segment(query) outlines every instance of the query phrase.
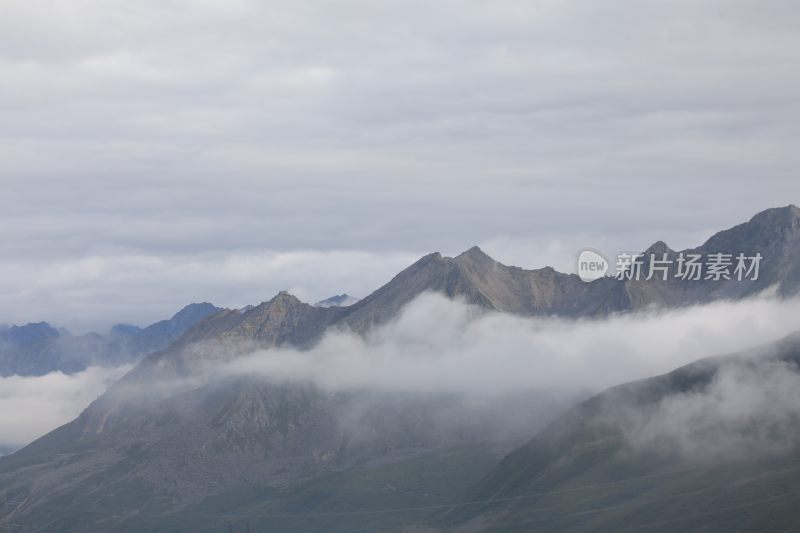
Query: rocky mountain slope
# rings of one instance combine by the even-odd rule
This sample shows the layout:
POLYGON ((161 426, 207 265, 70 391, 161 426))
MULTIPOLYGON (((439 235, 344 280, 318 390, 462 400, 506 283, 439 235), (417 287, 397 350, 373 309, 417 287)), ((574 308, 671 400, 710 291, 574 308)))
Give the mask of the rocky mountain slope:
POLYGON ((628 531, 791 531, 796 527, 800 488, 800 398, 792 392, 800 381, 800 333, 773 345, 736 355, 702 360, 661 376, 615 387, 569 410, 525 445, 507 456, 497 467, 429 521, 425 531, 628 531))

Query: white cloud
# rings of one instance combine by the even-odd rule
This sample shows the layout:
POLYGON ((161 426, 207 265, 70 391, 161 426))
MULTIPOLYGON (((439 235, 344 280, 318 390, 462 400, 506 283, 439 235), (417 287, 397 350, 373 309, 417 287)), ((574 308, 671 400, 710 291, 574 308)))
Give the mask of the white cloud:
POLYGON ((58 372, 36 377, 24 377, 18 376, 0 377, 0 448, 17 448, 72 420, 113 382, 131 368, 127 366, 114 368, 91 367, 79 373, 68 375, 58 372))
MULTIPOLYGON (((663 373, 702 357, 737 352, 749 346, 772 341, 798 329, 797 320, 800 300, 777 300, 766 296, 738 302, 723 302, 677 310, 647 312, 593 320, 536 319, 486 312, 433 293, 418 297, 403 310, 398 319, 362 338, 346 332, 331 332, 310 352, 284 348, 260 351, 231 363, 224 370, 229 373, 261 374, 271 379, 309 379, 329 389, 372 388, 402 391, 447 392, 496 395, 524 390, 569 395, 601 390, 612 385, 663 373)), ((221 371, 215 368, 209 372, 214 375, 221 371)))
POLYGON ((654 409, 642 408, 625 429, 631 451, 647 450, 681 457, 693 461, 717 461, 755 459, 789 452, 797 443, 797 429, 800 418, 800 377, 796 365, 775 361, 763 361, 758 364, 746 363, 724 365, 706 388, 664 398, 654 409))
MULTIPOLYGON (((163 396, 231 376, 261 376, 267 380, 311 382, 329 391, 369 390, 434 397, 453 395, 468 406, 516 404, 507 410, 514 429, 527 428, 517 415, 526 408, 520 399, 537 397, 537 424, 542 420, 540 411, 620 383, 660 374, 707 356, 738 352, 753 345, 771 342, 796 330, 800 299, 781 300, 766 296, 735 302, 721 302, 682 309, 613 316, 602 320, 571 320, 551 318, 527 318, 491 312, 434 294, 423 294, 405 307, 395 320, 361 337, 346 331, 331 331, 314 347, 306 352, 284 347, 248 353, 230 361, 237 351, 230 345, 201 344, 191 347, 191 361, 198 373, 190 378, 138 384, 129 389, 131 393, 163 396)), ((0 446, 16 446, 24 443, 70 420, 128 368, 104 369, 94 367, 71 376, 56 373, 40 377, 9 377, 0 379, 0 446)), ((656 416, 638 441, 663 437, 665 427, 672 428, 679 444, 691 452, 696 442, 681 437, 691 434, 690 423, 714 420, 750 420, 752 413, 771 403, 782 388, 759 390, 759 377, 741 381, 741 388, 723 376, 707 395, 707 406, 693 396, 673 398, 661 408, 669 425, 658 425, 656 416), (737 408, 747 402, 752 410, 737 408), (686 405, 700 405, 694 412, 686 405)), ((796 376, 771 372, 761 383, 795 386, 796 376)), ((794 406, 795 394, 785 394, 786 404, 775 416, 783 420, 794 406)))

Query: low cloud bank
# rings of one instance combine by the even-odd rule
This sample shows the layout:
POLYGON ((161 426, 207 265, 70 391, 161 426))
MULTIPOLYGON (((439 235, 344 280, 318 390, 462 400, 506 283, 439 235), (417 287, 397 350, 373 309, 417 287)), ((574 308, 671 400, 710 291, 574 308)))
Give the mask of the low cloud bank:
POLYGON ((646 418, 640 418, 628 432, 628 438, 634 450, 647 450, 680 457, 692 461, 737 460, 784 454, 800 443, 800 373, 795 365, 780 361, 767 361, 751 364, 728 364, 720 369, 709 386, 702 390, 665 397, 646 418))
MULTIPOLYGON (((661 374, 704 357, 736 353, 774 341, 800 329, 800 299, 782 300, 766 295, 739 302, 721 302, 675 310, 620 315, 601 320, 573 320, 518 317, 485 311, 435 294, 425 294, 408 305, 396 320, 375 330, 365 338, 343 331, 330 332, 313 350, 275 349, 259 351, 216 367, 214 374, 259 376, 278 381, 310 381, 327 390, 340 391, 363 389, 418 395, 445 393, 461 395, 464 406, 486 398, 493 407, 491 418, 508 418, 499 428, 526 428, 528 438, 546 421, 578 399, 620 383, 661 374), (526 419, 524 409, 539 409, 543 400, 552 401, 552 407, 526 419)), ((663 453, 685 460, 708 462, 784 453, 798 443, 800 420, 800 374, 794 366, 763 358, 757 365, 736 363, 740 358, 731 358, 703 391, 670 395, 657 405, 629 405, 620 415, 633 450, 663 453)))
MULTIPOLYGON (((172 382, 141 384, 150 396, 166 397, 216 380, 239 376, 258 377, 277 382, 310 382, 330 392, 369 390, 390 393, 462 395, 464 406, 480 404, 487 399, 500 406, 508 398, 538 398, 562 403, 620 383, 668 372, 679 366, 706 356, 738 352, 751 346, 771 342, 799 329, 800 301, 763 296, 737 302, 721 302, 682 309, 613 316, 602 320, 572 320, 552 318, 527 318, 491 312, 435 294, 424 294, 406 306, 396 319, 363 337, 342 329, 329 332, 314 348, 304 351, 286 347, 254 351, 232 350, 232 346, 200 345, 191 348, 197 374, 172 382), (237 351, 246 355, 230 360, 237 351)), ((40 377, 10 377, 0 380, 0 447, 17 447, 72 419, 129 367, 109 369, 93 367, 75 375, 51 374, 40 377)), ((662 407, 665 425, 649 427, 640 439, 642 443, 666 427, 676 427, 678 441, 688 422, 672 415, 691 412, 693 398, 676 398, 662 407)), ((727 416, 725 409, 741 405, 743 396, 736 398, 737 387, 724 380, 710 394, 716 406, 697 408, 717 418, 727 416)), ((747 405, 768 407, 775 399, 761 386, 770 380, 753 380, 743 388, 752 399, 747 405)), ((783 412, 800 411, 800 394, 785 394, 780 397, 789 402, 783 412)), ((798 377, 781 371, 770 377, 787 377, 789 391, 798 377)))
POLYGON ((0 378, 0 449, 8 451, 18 448, 43 435, 49 431, 74 419, 88 404, 105 391, 108 386, 129 370, 129 365, 115 368, 91 367, 81 372, 69 375, 57 372, 35 377, 12 376, 0 378))
POLYGON ((310 351, 281 348, 258 351, 214 369, 214 374, 262 375, 274 380, 309 380, 329 390, 364 388, 416 392, 457 392, 492 395, 523 390, 570 394, 599 390, 624 382, 663 373, 702 357, 734 352, 780 338, 800 328, 800 299, 782 300, 764 296, 737 302, 722 302, 676 310, 620 315, 601 320, 571 320, 548 318, 526 318, 482 311, 475 307, 434 294, 424 294, 409 304, 395 321, 377 329, 365 338, 343 331, 330 332, 310 351))

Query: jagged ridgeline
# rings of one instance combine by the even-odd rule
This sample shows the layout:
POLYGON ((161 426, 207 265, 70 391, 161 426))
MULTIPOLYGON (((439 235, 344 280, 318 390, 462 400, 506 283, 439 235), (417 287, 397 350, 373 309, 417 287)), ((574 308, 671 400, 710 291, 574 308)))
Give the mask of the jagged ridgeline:
MULTIPOLYGON (((30 526, 43 531, 226 531, 229 527, 276 531, 384 531, 413 526, 418 529, 485 528, 531 530, 545 506, 529 494, 574 490, 575 500, 554 500, 552 512, 561 516, 569 506, 588 514, 600 509, 612 530, 644 523, 651 508, 634 507, 640 522, 623 506, 648 486, 626 482, 683 467, 683 458, 667 457, 616 464, 620 423, 603 398, 579 406, 556 421, 536 439, 500 462, 505 454, 535 435, 556 413, 536 392, 470 405, 457 395, 388 393, 371 390, 326 391, 306 382, 272 381, 256 376, 197 376, 212 363, 230 361, 253 350, 290 346, 301 350, 313 347, 327 331, 341 328, 365 336, 395 318, 404 306, 428 290, 487 309, 521 316, 602 317, 656 306, 671 307, 746 297, 770 288, 787 297, 800 289, 800 210, 793 206, 761 212, 746 223, 716 234, 693 253, 760 253, 763 257, 759 279, 691 282, 602 278, 589 283, 551 268, 527 270, 499 263, 475 247, 453 258, 436 253, 425 256, 364 299, 344 305, 307 305, 286 292, 245 310, 213 310, 149 355, 77 418, 0 461, 0 504, 8 527, 30 526), (583 495, 578 488, 619 482, 622 488, 583 495), (590 424, 585 413, 603 414, 606 425, 590 424), (514 420, 514 431, 506 431, 508 419, 514 420)), ((664 397, 704 387, 713 380, 702 364, 699 370, 684 370, 672 377, 643 382, 624 395, 630 417, 664 397)), ((702 496, 702 486, 675 478, 653 500, 702 496)), ((784 473, 759 489, 764 498, 797 487, 796 474, 784 473)), ((591 530, 598 522, 576 520, 543 522, 547 526, 591 530)), ((727 502, 718 490, 711 501, 719 508, 741 501, 727 502)), ((782 361, 793 365, 792 348, 782 348, 782 361)), ((767 526, 765 515, 755 515, 749 525, 767 526)), ((755 472, 742 458, 733 458, 736 467, 755 472)), ((776 468, 793 472, 784 455, 776 468)), ((674 255, 662 242, 652 250, 674 255)), ((719 486, 733 478, 718 477, 719 486)))
POLYGON ((0 376, 39 376, 58 371, 66 373, 78 372, 92 365, 119 365, 138 361, 141 357, 163 348, 180 337, 202 319, 222 310, 209 303, 197 303, 186 306, 168 320, 159 321, 144 328, 123 324, 114 325, 107 335, 92 333, 76 336, 63 329, 56 329, 46 322, 32 323, 21 326, 12 326, 0 332, 0 376))

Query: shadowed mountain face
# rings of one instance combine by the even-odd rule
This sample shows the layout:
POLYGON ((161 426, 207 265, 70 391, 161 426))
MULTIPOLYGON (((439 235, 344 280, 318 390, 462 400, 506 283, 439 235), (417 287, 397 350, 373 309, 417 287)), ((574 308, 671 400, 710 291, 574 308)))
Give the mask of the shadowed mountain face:
MULTIPOLYGON (((285 511, 295 494, 330 476, 344 475, 367 479, 387 465, 413 463, 424 456, 469 446, 471 459, 489 467, 510 442, 520 442, 519 434, 509 438, 507 418, 516 417, 522 428, 539 427, 544 410, 531 395, 518 398, 516 412, 496 406, 467 408, 458 397, 397 395, 360 391, 328 393, 306 384, 277 384, 257 379, 240 378, 215 382, 171 395, 167 401, 152 401, 146 388, 97 420, 95 410, 87 410, 77 419, 0 462, 0 486, 6 499, 20 502, 13 517, 62 531, 127 531, 160 530, 165 520, 175 523, 178 531, 213 531, 225 527, 221 516, 197 523, 208 503, 253 490, 243 501, 256 500, 255 494, 284 492, 289 502, 271 504, 285 511)), ((454 478, 478 479, 473 465, 459 464, 456 470, 436 472, 438 483, 448 484, 454 478)), ((388 489, 366 485, 338 503, 352 510, 368 492, 388 489)), ((440 495, 423 494, 432 487, 422 487, 416 501, 427 504, 442 500, 440 495)), ((310 508, 323 509, 327 495, 307 501, 310 508)), ((306 531, 304 523, 295 521, 283 531, 306 531)), ((413 478, 424 473, 408 468, 403 475, 413 478)), ((450 485, 448 494, 461 489, 450 485)), ((331 530, 320 525, 318 532, 331 530)), ((238 498, 232 504, 244 505, 238 498)))
MULTIPOLYGON (((427 516, 426 506, 437 505, 485 472, 471 465, 492 466, 497 450, 522 440, 503 431, 509 418, 530 436, 551 414, 535 396, 469 409, 458 399, 439 395, 414 397, 357 391, 332 394, 306 384, 268 382, 253 378, 198 380, 196 371, 212 361, 227 361, 256 349, 285 345, 308 348, 334 327, 364 334, 396 317, 402 307, 427 290, 470 302, 484 309, 527 316, 598 317, 655 306, 675 306, 750 295, 773 285, 786 296, 798 291, 799 210, 794 206, 762 212, 749 222, 716 235, 699 248, 702 252, 763 253, 763 274, 757 282, 695 282, 600 279, 590 283, 552 269, 526 270, 498 263, 475 247, 452 259, 436 254, 425 256, 363 300, 346 307, 313 307, 284 292, 255 307, 209 313, 167 346, 144 358, 139 365, 75 419, 11 456, 0 459, 0 496, 12 502, 10 520, 34 519, 62 531, 124 531, 160 530, 165 523, 174 531, 218 530, 225 524, 203 519, 203 509, 214 509, 215 520, 226 513, 271 513, 284 516, 300 510, 330 511, 332 478, 353 490, 338 492, 335 509, 351 511, 376 492, 371 480, 386 474, 385 484, 396 488, 399 475, 408 491, 386 489, 379 505, 419 507, 414 520, 427 516), (448 451, 467 443, 474 448, 464 455, 448 451), (463 457, 463 462, 449 463, 448 457, 463 457), (434 485, 444 488, 442 494, 430 489, 434 485), (401 465, 389 476, 390 465, 401 465)), ((331 531, 330 522, 321 519, 313 524, 299 520, 280 522, 282 531, 331 531)), ((365 531, 409 523, 395 520, 372 523, 365 531)), ((652 247, 653 253, 673 253, 661 242, 652 247)), ((470 520, 477 517, 449 515, 442 520, 470 520)), ((156 330, 173 334, 182 328, 159 326, 156 330)), ((341 521, 341 531, 354 531, 352 522, 341 521)), ((580 426, 568 438, 581 438, 580 426)))
POLYGON ((431 518, 425 531, 610 531, 633 530, 676 531, 791 531, 797 527, 796 507, 800 499, 800 397, 795 392, 800 380, 800 333, 773 345, 735 356, 705 359, 658 377, 617 386, 569 410, 528 443, 510 454, 495 468, 454 502, 431 518))
POLYGON ((170 319, 161 321, 144 328, 120 324, 113 327, 108 335, 89 334, 73 336, 63 330, 57 330, 45 322, 12 327, 0 332, 0 376, 14 375, 36 376, 58 371, 69 373, 78 372, 93 364, 110 366, 134 362, 143 356, 166 346, 183 335, 199 321, 221 310, 209 303, 189 304, 170 319))
POLYGON ((190 304, 184 307, 170 319, 157 322, 131 335, 129 350, 137 354, 146 354, 165 347, 175 340, 179 338, 200 321, 222 310, 208 302, 190 304))

